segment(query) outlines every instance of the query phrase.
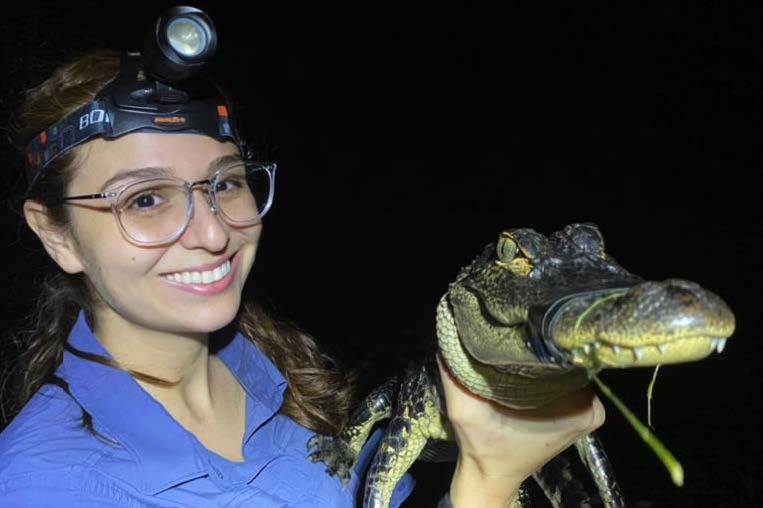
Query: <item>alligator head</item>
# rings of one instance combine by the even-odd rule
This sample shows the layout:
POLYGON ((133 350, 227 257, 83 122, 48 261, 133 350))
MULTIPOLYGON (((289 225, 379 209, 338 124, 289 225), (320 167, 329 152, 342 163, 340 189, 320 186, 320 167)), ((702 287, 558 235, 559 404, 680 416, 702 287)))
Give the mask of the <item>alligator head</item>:
POLYGON ((457 377, 474 392, 512 407, 537 407, 588 383, 588 372, 607 367, 630 367, 694 361, 721 350, 734 329, 734 315, 719 297, 690 281, 670 279, 659 282, 646 281, 622 268, 605 250, 602 236, 595 223, 570 224, 547 237, 531 229, 520 228, 503 231, 496 243, 491 244, 468 266, 462 269, 438 308, 438 340, 446 362, 457 377), (447 339, 458 337, 458 346, 447 339))

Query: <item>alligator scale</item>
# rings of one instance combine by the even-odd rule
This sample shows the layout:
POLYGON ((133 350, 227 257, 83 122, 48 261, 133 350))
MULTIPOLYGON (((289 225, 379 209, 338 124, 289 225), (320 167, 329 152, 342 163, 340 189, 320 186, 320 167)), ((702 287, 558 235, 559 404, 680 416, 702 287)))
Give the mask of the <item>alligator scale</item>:
MULTIPOLYGON (((602 235, 594 223, 571 224, 547 237, 529 228, 507 229, 469 265, 461 269, 436 309, 437 349, 446 366, 468 391, 514 409, 538 408, 590 383, 590 375, 604 368, 623 368, 696 361, 723 349, 734 328, 734 316, 722 299, 693 282, 673 278, 654 283, 628 272, 605 252, 602 235)), ((328 473, 337 475, 346 485, 350 469, 375 422, 390 419, 367 476, 364 497, 364 508, 387 508, 395 486, 415 460, 454 460, 457 453, 446 415, 433 353, 420 365, 408 368, 402 379, 394 378, 372 392, 352 416, 348 425, 336 439, 317 435, 309 441, 310 460, 326 462, 328 473)), ((625 506, 601 444, 593 433, 575 443, 581 459, 591 473, 605 507, 612 508, 625 506)), ((569 493, 581 494, 579 489, 571 489, 550 474, 554 460, 533 475, 555 508, 573 503, 587 507, 587 500, 572 500, 569 493)), ((513 508, 525 506, 522 495, 513 508)))

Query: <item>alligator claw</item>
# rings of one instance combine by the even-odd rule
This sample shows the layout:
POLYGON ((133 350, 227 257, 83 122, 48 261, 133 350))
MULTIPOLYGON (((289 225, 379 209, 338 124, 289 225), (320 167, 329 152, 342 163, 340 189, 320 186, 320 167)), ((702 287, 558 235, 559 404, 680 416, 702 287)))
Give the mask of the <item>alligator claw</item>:
POLYGON ((308 449, 315 447, 318 448, 306 457, 312 462, 322 462, 326 464, 326 471, 329 475, 339 477, 343 490, 347 485, 351 476, 350 472, 355 460, 355 454, 349 445, 340 439, 335 439, 327 436, 315 435, 308 441, 307 445, 308 449))
POLYGON ((318 438, 322 436, 316 435, 309 439, 309 440, 307 444, 307 448, 308 450, 316 446, 318 446, 319 441, 321 440, 318 438))

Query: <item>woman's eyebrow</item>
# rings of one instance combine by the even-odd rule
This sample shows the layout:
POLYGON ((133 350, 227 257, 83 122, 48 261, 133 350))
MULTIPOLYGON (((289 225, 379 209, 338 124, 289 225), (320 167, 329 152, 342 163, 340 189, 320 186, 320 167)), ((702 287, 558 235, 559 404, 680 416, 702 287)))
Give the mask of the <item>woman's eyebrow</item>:
POLYGON ((107 180, 101 187, 100 191, 102 192, 106 189, 117 183, 125 180, 154 177, 167 176, 173 176, 168 167, 145 167, 131 170, 127 169, 121 170, 116 174, 107 180))
MULTIPOLYGON (((102 192, 107 188, 118 182, 130 179, 158 177, 174 177, 171 167, 161 166, 150 166, 146 167, 133 169, 125 169, 121 170, 104 182, 100 190, 102 192)), ((241 155, 237 154, 228 154, 219 157, 212 160, 208 166, 207 175, 212 174, 224 165, 242 161, 241 155)))

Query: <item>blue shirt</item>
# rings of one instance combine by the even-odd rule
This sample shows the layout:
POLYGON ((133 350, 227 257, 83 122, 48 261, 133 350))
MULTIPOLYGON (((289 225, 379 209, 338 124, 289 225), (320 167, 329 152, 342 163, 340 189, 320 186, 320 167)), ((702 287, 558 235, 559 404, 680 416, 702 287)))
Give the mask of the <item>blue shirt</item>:
MULTIPOLYGON (((355 497, 382 434, 378 428, 363 448, 344 491, 338 479, 325 473, 325 464, 309 462, 306 444, 313 432, 278 412, 286 385, 284 377, 257 347, 239 333, 216 353, 246 390, 246 418, 243 451, 244 462, 233 462, 206 448, 194 435, 185 429, 127 373, 65 353, 56 374, 67 381, 73 397, 92 415, 95 430, 122 445, 115 445, 96 438, 81 426, 81 408, 59 387, 48 383, 38 391, 0 435, 0 507, 133 507, 137 508, 172 507, 355 507, 355 497)), ((112 358, 92 333, 81 310, 68 341, 76 349, 112 358)), ((415 483, 408 473, 397 485, 390 506, 397 507, 409 495, 415 483)))

